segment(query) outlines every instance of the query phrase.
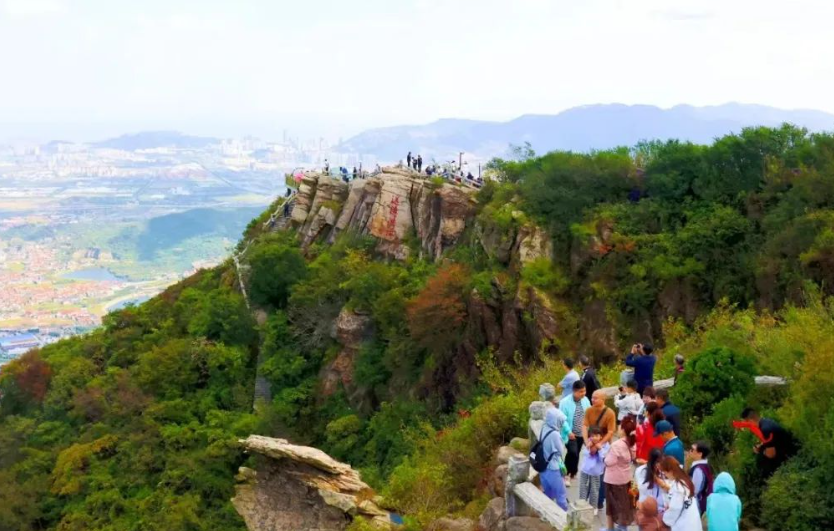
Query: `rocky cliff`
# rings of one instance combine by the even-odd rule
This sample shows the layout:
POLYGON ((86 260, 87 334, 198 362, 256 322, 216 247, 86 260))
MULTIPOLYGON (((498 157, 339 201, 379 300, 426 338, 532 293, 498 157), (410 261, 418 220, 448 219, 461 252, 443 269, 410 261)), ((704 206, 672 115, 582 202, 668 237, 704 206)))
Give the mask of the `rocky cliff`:
MULTIPOLYGON (((395 259, 404 259, 415 251, 432 260, 439 260, 445 251, 463 240, 469 228, 467 242, 481 247, 486 255, 517 272, 526 264, 541 258, 550 259, 553 251, 549 235, 533 223, 525 223, 508 231, 480 222, 475 218, 477 207, 474 188, 429 180, 406 168, 385 168, 376 176, 346 183, 315 172, 306 173, 299 184, 291 214, 291 224, 283 229, 297 231, 305 249, 315 242, 332 243, 339 234, 348 230, 375 237, 379 255, 395 259)), ((566 329, 559 321, 564 316, 559 303, 540 290, 508 279, 494 278, 488 287, 472 291, 466 299, 468 321, 462 341, 457 345, 453 367, 439 368, 427 384, 449 404, 453 403, 458 384, 474 376, 476 354, 491 347, 501 361, 511 361, 517 354, 527 359, 558 344, 560 332, 566 329)), ((326 397, 343 389, 353 408, 364 411, 370 407, 365 390, 357 387, 353 380, 354 359, 362 344, 374 334, 370 318, 344 308, 334 323, 331 336, 342 346, 337 356, 321 371, 322 392, 326 397)))
POLYGON ((346 464, 337 461, 317 448, 293 445, 284 440, 253 435, 239 442, 246 451, 259 456, 257 469, 241 468, 237 478, 238 483, 232 503, 251 531, 342 531, 356 518, 366 519, 375 529, 387 530, 393 527, 391 515, 374 501, 372 489, 361 480, 359 473, 346 464))
POLYGON ((387 168, 372 178, 356 180, 346 183, 318 173, 307 173, 302 179, 291 215, 294 228, 298 231, 305 247, 316 241, 332 242, 340 232, 350 229, 374 236, 378 241, 378 253, 402 260, 412 251, 406 242, 413 237, 419 238, 421 251, 437 260, 444 250, 456 243, 474 214, 476 203, 472 189, 447 183, 437 184, 407 169, 387 168))

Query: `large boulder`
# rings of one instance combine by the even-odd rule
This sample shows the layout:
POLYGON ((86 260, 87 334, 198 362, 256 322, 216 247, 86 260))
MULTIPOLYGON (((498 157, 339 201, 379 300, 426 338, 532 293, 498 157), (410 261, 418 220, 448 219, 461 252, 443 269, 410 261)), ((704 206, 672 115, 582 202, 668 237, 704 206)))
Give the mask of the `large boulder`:
POLYGON ((523 265, 541 258, 552 259, 553 251, 552 241, 548 233, 538 226, 531 224, 527 224, 520 228, 516 240, 516 254, 519 262, 523 265))
POLYGON ((496 497, 503 497, 505 494, 505 484, 508 467, 508 464, 501 464, 495 468, 488 481, 488 489, 491 494, 496 497))
POLYGON ((312 447, 293 445, 286 440, 254 435, 250 435, 247 439, 239 441, 243 448, 250 452, 255 453, 278 460, 282 460, 309 465, 311 469, 310 473, 300 478, 308 485, 321 489, 357 494, 371 491, 370 487, 362 481, 358 472, 353 469, 347 464, 337 461, 321 450, 312 447))
POLYGON ((495 461, 498 464, 507 464, 511 456, 520 456, 525 455, 518 450, 509 446, 501 446, 497 451, 495 461))
POLYGON ((498 531, 504 519, 505 513, 505 502, 503 497, 497 497, 490 500, 490 501, 485 509, 481 514, 478 522, 477 531, 498 531))
POLYGON ((373 501, 373 492, 361 479, 358 473, 348 465, 337 461, 316 448, 294 445, 285 440, 252 435, 239 443, 248 451, 261 455, 257 470, 242 467, 237 477, 238 483, 232 503, 242 517, 250 531, 295 531, 300 530, 343 531, 353 519, 362 518, 375 529, 386 530, 393 529, 390 514, 373 501))

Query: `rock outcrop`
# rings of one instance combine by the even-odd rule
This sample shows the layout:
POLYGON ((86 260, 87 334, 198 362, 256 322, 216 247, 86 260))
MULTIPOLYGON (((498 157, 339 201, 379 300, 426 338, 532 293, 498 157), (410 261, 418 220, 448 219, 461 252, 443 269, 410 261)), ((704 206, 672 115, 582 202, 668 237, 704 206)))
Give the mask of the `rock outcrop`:
POLYGON ((354 230, 362 234, 370 234, 378 240, 377 251, 387 256, 403 260, 411 251, 406 242, 414 235, 420 240, 420 249, 436 260, 444 250, 457 242, 474 212, 475 202, 472 189, 447 183, 438 185, 407 169, 385 168, 381 174, 371 178, 346 183, 318 173, 307 173, 300 183, 298 195, 292 213, 292 219, 305 247, 316 241, 332 241, 343 230, 354 230))
POLYGON ((515 293, 507 293, 503 285, 497 280, 493 280, 491 290, 487 293, 472 292, 469 299, 468 308, 470 330, 478 349, 490 346, 495 348, 499 360, 504 362, 512 360, 517 351, 529 359, 547 346, 556 342, 560 331, 558 315, 549 296, 536 288, 525 286, 519 287, 515 293))
POLYGON ((285 440, 253 435, 239 443, 248 451, 262 457, 256 470, 243 467, 237 477, 238 483, 232 503, 251 531, 343 531, 354 518, 365 518, 377 529, 384 530, 394 528, 389 514, 374 502, 372 489, 361 480, 360 474, 348 465, 335 460, 317 448, 293 445, 285 440))
POLYGON ((359 410, 363 410, 363 390, 356 386, 354 380, 354 362, 363 342, 373 334, 371 319, 368 315, 361 314, 343 307, 335 322, 331 336, 343 346, 332 362, 323 368, 321 376, 323 396, 330 396, 338 391, 340 387, 344 389, 352 406, 359 410))

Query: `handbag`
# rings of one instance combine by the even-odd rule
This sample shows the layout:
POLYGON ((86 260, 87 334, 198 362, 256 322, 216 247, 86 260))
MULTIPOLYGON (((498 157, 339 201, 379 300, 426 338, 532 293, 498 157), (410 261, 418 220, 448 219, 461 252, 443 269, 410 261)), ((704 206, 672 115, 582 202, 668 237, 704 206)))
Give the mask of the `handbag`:
POLYGON ((629 499, 630 497, 631 506, 636 509, 637 507, 639 496, 639 489, 636 482, 633 478, 629 484, 628 491, 629 499))

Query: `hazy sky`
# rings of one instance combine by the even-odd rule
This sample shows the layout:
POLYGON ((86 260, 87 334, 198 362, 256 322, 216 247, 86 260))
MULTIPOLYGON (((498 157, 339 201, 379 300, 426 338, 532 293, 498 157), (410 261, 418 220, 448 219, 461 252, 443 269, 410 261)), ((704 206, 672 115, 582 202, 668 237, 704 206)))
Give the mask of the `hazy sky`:
POLYGON ((834 112, 833 0, 96 0, 0 0, 0 139, 15 135, 78 138, 151 128, 172 128, 200 134, 235 135, 248 131, 278 137, 284 127, 297 134, 347 135, 369 126, 427 122, 442 117, 508 119, 524 113, 554 113, 575 105, 612 102, 657 104, 666 107, 681 103, 700 105, 737 101, 789 108, 814 108, 834 112))

